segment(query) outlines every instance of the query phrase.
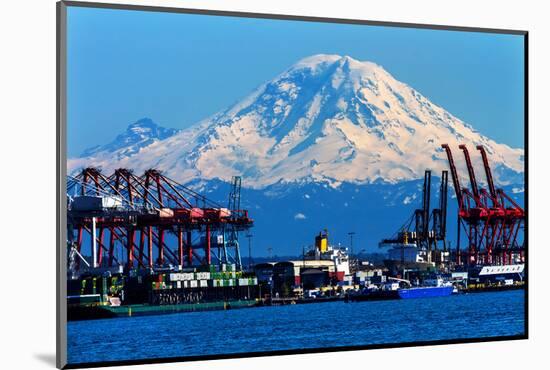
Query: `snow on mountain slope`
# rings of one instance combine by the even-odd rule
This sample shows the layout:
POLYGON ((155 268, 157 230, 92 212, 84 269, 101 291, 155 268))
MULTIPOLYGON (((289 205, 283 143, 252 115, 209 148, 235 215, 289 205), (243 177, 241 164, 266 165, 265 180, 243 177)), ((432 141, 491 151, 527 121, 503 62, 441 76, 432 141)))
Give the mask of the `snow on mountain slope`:
POLYGON ((499 185, 523 183, 524 151, 494 142, 432 102, 412 88, 396 80, 380 66, 370 62, 360 62, 347 56, 327 55, 316 55, 300 61, 232 107, 172 136, 129 150, 123 147, 113 151, 104 146, 87 152, 85 157, 69 160, 69 172, 88 165, 99 166, 108 172, 119 167, 133 168, 138 172, 154 167, 167 172, 171 177, 184 183, 200 178, 228 180, 233 175, 243 175, 246 186, 261 189, 273 184, 291 182, 297 183, 320 182, 336 187, 343 183, 360 184, 378 182, 395 183, 422 177, 426 167, 438 172, 448 168, 446 157, 440 145, 447 142, 453 148, 459 171, 465 175, 462 152, 458 150, 458 144, 464 143, 469 147, 480 181, 484 179, 481 161, 475 146, 481 144, 487 149, 496 181, 499 185))
POLYGON ((153 142, 165 139, 178 133, 181 130, 170 128, 165 128, 158 125, 149 118, 142 118, 134 123, 130 124, 124 133, 118 135, 111 143, 104 145, 98 145, 87 149, 79 156, 82 158, 93 157, 99 155, 110 155, 117 159, 131 156, 139 152, 139 150, 152 144, 153 142))

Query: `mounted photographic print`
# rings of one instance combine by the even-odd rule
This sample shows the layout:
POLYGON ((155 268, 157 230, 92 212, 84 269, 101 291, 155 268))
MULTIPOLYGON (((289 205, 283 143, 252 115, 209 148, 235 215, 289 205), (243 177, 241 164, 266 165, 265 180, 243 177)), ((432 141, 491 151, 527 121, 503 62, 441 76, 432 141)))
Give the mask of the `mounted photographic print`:
POLYGON ((67 368, 440 344, 527 338, 527 91, 527 32, 199 10, 71 2, 58 3, 58 366, 67 368))

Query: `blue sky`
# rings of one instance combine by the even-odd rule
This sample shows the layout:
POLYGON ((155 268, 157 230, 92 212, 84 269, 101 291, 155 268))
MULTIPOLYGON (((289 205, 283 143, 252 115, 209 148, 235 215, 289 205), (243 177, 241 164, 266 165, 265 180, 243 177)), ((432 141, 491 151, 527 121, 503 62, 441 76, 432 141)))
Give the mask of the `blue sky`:
POLYGON ((87 147, 108 142, 133 122, 143 117, 149 117, 163 126, 184 128, 238 101, 263 82, 271 79, 301 58, 318 53, 348 55, 359 60, 369 60, 381 65, 398 79, 408 84, 448 111, 471 124, 483 134, 514 147, 523 147, 524 87, 523 36, 508 35, 288 21, 69 7, 68 18, 68 156, 77 156, 87 147))

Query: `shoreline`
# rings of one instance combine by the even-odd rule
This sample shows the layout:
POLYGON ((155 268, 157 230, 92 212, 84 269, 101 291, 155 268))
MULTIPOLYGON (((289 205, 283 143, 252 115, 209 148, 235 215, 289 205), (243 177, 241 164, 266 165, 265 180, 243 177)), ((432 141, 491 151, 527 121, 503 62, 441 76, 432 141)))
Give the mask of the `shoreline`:
MULTIPOLYGON (((189 312, 197 312, 227 310, 272 306, 277 306, 301 304, 315 304, 333 302, 346 302, 346 297, 306 298, 276 298, 272 300, 265 299, 221 301, 166 305, 135 304, 122 306, 90 305, 69 306, 68 313, 68 321, 82 321, 102 319, 131 317, 148 316, 189 312)), ((524 285, 509 286, 474 288, 461 291, 459 294, 500 292, 514 290, 524 290, 524 285)))

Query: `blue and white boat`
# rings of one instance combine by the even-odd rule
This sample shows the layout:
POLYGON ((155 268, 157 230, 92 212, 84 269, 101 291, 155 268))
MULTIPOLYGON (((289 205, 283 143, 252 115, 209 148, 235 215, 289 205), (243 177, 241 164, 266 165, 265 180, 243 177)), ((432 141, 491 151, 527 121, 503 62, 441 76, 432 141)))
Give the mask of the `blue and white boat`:
POLYGON ((397 289, 397 294, 400 299, 423 298, 437 297, 448 296, 452 294, 454 289, 453 285, 449 282, 445 282, 439 277, 435 279, 425 280, 423 286, 415 287, 403 288, 397 289))

